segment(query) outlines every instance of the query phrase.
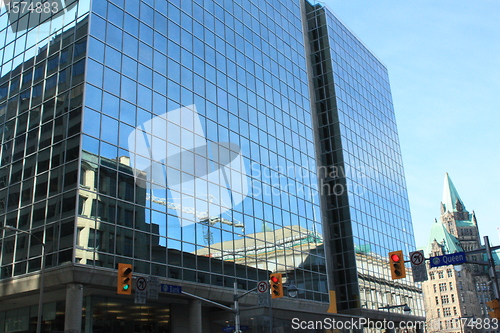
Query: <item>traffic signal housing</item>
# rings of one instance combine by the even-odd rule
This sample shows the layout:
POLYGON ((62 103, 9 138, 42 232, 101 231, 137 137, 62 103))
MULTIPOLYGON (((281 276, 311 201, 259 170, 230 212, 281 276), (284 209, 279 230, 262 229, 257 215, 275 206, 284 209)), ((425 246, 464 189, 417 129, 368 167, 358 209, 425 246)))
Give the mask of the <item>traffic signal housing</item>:
POLYGON ((494 299, 486 303, 493 311, 488 312, 489 316, 492 318, 500 319, 500 304, 499 299, 494 299))
POLYGON ((270 275, 270 286, 271 294, 272 298, 280 298, 284 296, 283 286, 282 281, 282 274, 280 273, 274 273, 270 275))
POLYGON ((117 294, 131 295, 132 291, 132 265, 128 264, 120 263, 118 265, 118 275, 117 290, 117 294))
POLYGON ((403 251, 399 250, 400 251, 394 251, 389 253, 389 257, 391 274, 393 280, 398 279, 405 278, 406 276, 406 268, 405 270, 403 251))

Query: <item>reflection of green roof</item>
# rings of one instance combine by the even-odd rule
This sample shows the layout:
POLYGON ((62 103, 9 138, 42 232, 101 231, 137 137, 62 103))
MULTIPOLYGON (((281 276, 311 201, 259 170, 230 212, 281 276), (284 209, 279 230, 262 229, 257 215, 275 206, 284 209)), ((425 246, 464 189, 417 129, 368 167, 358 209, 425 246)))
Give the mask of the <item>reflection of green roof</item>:
MULTIPOLYGON (((500 250, 494 250, 493 252, 492 250, 492 255, 496 266, 500 265, 500 250)), ((485 253, 485 258, 486 258, 487 258, 486 254, 485 253)), ((487 260, 487 259, 484 259, 486 260, 487 260)))
POLYGON ((432 225, 429 241, 427 245, 424 249, 425 256, 432 253, 432 245, 435 240, 441 245, 445 254, 455 253, 463 251, 463 250, 457 238, 448 232, 444 224, 436 222, 432 225))
POLYGON ((366 254, 371 252, 371 244, 363 244, 361 245, 355 245, 355 249, 356 253, 366 254))
MULTIPOLYGON (((494 260, 495 266, 500 266, 500 249, 498 250, 494 250, 492 251, 492 255, 494 260)), ((482 256, 482 260, 487 261, 488 261, 488 257, 486 253, 487 252, 485 252, 481 254, 482 256)), ((484 248, 484 246, 481 247, 484 248)), ((498 270, 497 271, 498 273, 498 270)))
POLYGON ((443 192, 442 203, 444 205, 445 211, 452 212, 458 212, 456 205, 458 200, 460 202, 463 208, 463 211, 466 211, 465 206, 447 172, 445 175, 443 192))

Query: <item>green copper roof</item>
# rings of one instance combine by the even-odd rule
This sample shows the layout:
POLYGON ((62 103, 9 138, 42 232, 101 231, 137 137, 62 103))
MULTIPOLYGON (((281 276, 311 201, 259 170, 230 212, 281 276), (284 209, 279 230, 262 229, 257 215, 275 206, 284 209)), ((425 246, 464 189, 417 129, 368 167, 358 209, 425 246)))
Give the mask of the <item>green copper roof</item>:
POLYGON ((446 228, 445 225, 436 221, 432 226, 429 241, 427 245, 424 249, 425 256, 432 253, 432 243, 436 240, 443 248, 444 254, 449 254, 463 251, 463 250, 457 238, 449 233, 446 228))
POLYGON ((445 175, 443 193, 442 204, 444 205, 445 211, 450 212, 455 212, 459 211, 457 208, 457 202, 461 202, 460 203, 462 207, 462 211, 466 211, 465 207, 451 179, 447 172, 445 175))
MULTIPOLYGON (((492 255, 496 266, 500 265, 500 250, 494 250, 493 252, 492 250, 492 255)), ((485 260, 487 260, 487 256, 485 253, 485 260)))
MULTIPOLYGON (((493 249, 492 254, 494 261, 495 265, 498 266, 500 265, 500 250, 494 250, 493 249)), ((488 258, 486 253, 482 253, 482 260, 487 261, 488 261, 488 258)), ((498 273, 498 268, 497 271, 498 273)), ((484 249, 484 246, 483 247, 484 249)))
POLYGON ((468 220, 456 220, 456 223, 457 227, 474 227, 476 226, 472 221, 468 220))

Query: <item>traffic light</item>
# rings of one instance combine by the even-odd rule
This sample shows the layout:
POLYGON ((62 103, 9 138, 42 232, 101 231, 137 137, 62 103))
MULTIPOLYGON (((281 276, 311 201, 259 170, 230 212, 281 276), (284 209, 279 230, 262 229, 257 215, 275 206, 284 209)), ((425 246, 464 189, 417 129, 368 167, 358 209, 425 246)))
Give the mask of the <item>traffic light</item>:
POLYGON ((272 298, 279 298, 284 296, 282 280, 282 274, 280 273, 274 273, 270 275, 270 284, 271 294, 272 298))
POLYGON ((120 294, 131 295, 132 289, 132 265, 128 264, 120 263, 118 265, 118 275, 117 290, 117 294, 120 294))
POLYGON ((486 303, 493 311, 487 313, 489 314, 491 318, 495 318, 500 319, 500 304, 499 299, 494 299, 486 303))
POLYGON ((405 268, 404 261, 403 251, 399 250, 401 251, 394 251, 389 253, 389 257, 391 274, 393 280, 395 279, 399 279, 407 277, 406 276, 406 272, 405 268))

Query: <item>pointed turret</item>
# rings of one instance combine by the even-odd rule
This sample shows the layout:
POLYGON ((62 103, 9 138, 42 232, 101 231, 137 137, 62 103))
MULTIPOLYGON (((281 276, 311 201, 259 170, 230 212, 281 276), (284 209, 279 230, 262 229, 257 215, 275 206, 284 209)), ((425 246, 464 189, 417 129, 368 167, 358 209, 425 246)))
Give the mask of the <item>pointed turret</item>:
POLYGON ((445 175, 443 192, 442 205, 442 211, 449 212, 459 212, 466 211, 465 206, 447 172, 445 175))
POLYGON ((473 210, 471 220, 476 227, 477 225, 477 219, 475 214, 475 210, 474 212, 473 210))

